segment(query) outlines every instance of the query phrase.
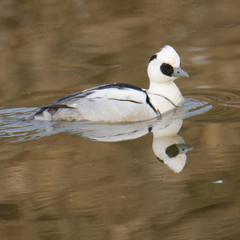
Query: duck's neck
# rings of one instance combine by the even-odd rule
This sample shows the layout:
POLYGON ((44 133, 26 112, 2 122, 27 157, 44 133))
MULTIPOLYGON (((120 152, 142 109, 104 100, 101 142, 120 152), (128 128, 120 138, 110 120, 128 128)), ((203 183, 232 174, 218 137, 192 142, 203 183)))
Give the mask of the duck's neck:
POLYGON ((179 106, 183 103, 183 98, 181 93, 179 89, 176 84, 172 81, 168 81, 160 83, 157 83, 152 81, 151 83, 150 81, 150 86, 148 92, 148 93, 153 94, 160 95, 165 97, 171 101, 174 105, 179 106))

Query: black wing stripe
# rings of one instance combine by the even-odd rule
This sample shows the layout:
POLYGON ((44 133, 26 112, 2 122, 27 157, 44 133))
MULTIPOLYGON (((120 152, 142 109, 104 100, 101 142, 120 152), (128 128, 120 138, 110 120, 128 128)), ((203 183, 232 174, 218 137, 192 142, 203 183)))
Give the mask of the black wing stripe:
MULTIPOLYGON (((109 98, 106 100, 110 100, 121 101, 130 102, 140 104, 144 104, 142 103, 137 101, 126 99, 127 100, 123 99, 119 99, 109 98)), ((103 98, 97 97, 99 98, 94 98, 97 99, 105 99, 103 98)))
POLYGON ((146 94, 146 102, 153 110, 157 115, 161 117, 161 114, 158 109, 157 111, 152 104, 149 97, 147 93, 146 94))

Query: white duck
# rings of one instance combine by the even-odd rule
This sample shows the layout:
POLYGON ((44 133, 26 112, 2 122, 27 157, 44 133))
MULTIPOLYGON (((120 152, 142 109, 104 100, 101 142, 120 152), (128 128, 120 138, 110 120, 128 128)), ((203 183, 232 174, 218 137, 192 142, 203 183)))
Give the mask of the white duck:
POLYGON ((120 83, 103 85, 65 96, 48 105, 41 107, 37 111, 26 118, 26 119, 30 119, 50 121, 77 121, 84 120, 110 122, 128 122, 148 120, 157 117, 161 117, 161 115, 174 109, 181 105, 184 101, 181 93, 178 87, 173 81, 179 77, 189 77, 188 73, 182 70, 180 65, 181 61, 179 56, 172 46, 166 45, 161 51, 152 56, 150 59, 148 67, 148 74, 150 82, 150 86, 148 90, 128 84, 124 84, 120 83))

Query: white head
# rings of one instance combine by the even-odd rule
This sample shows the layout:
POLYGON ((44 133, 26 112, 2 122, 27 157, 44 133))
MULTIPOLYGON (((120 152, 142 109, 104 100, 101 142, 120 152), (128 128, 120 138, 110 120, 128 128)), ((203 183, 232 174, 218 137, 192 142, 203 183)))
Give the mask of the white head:
POLYGON ((185 166, 187 160, 187 156, 186 153, 194 147, 184 144, 174 144, 172 145, 167 147, 165 151, 167 157, 163 160, 166 165, 176 173, 178 173, 182 171, 185 166))
POLYGON ((161 51, 152 56, 150 59, 148 67, 148 74, 150 81, 157 82, 157 83, 161 82, 172 81, 179 77, 187 77, 190 75, 180 68, 181 62, 180 58, 178 54, 173 47, 167 45, 161 49, 161 51))

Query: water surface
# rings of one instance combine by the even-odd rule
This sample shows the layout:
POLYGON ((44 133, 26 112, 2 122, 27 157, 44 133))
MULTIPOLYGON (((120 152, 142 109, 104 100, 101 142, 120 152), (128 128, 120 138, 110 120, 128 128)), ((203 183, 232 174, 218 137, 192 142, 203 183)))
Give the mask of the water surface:
POLYGON ((1 85, 0 92, 0 144, 0 233, 1 239, 117 239, 239 239, 240 209, 239 201, 240 139, 239 107, 240 103, 240 43, 239 2, 235 0, 226 1, 145 1, 87 1, 81 0, 59 1, 11 1, 3 0, 0 4, 0 81, 1 85), (212 109, 184 117, 181 129, 175 133, 179 141, 184 141, 186 145, 193 146, 192 150, 188 151, 186 165, 179 173, 175 173, 168 165, 161 162, 156 158, 158 148, 153 148, 154 137, 148 125, 135 126, 134 131, 140 136, 129 134, 133 139, 122 141, 98 141, 100 135, 102 139, 109 126, 94 128, 88 123, 84 123, 81 134, 73 134, 74 127, 54 127, 48 123, 23 123, 20 119, 36 107, 47 104, 64 95, 102 84, 118 82, 130 83, 148 89, 148 80, 146 71, 149 58, 166 44, 172 45, 181 56, 182 68, 190 74, 190 78, 176 80, 177 84, 186 98, 206 102, 212 109), (96 140, 96 129, 104 129, 99 132, 96 140), (68 131, 57 131, 63 128, 68 131))

